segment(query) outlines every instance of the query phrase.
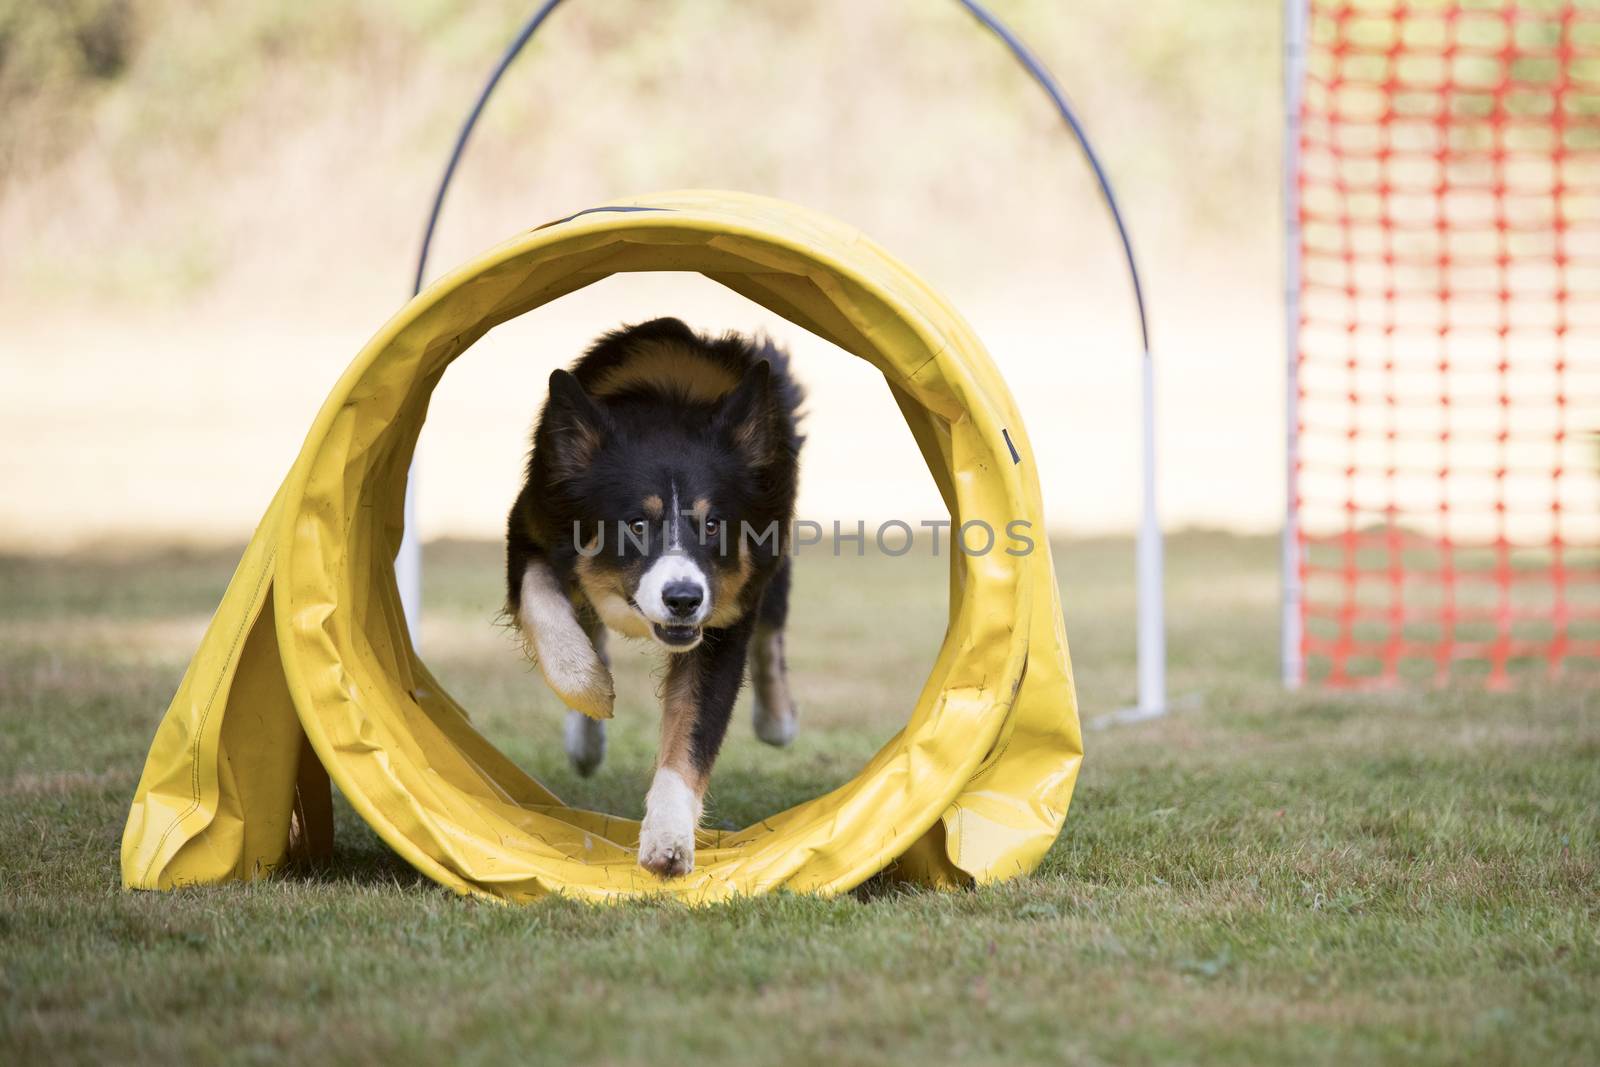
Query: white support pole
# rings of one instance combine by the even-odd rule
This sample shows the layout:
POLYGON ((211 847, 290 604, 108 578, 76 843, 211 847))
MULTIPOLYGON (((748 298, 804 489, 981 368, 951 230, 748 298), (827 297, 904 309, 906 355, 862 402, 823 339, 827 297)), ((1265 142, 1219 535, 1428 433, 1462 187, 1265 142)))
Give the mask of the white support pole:
POLYGON ((1285 509, 1280 551, 1281 585, 1281 675, 1283 685, 1294 690, 1302 684, 1302 598, 1297 495, 1298 467, 1298 380, 1301 271, 1298 179, 1302 97, 1305 74, 1309 0, 1284 0, 1284 42, 1283 61, 1285 120, 1282 153, 1283 218, 1284 222, 1285 396, 1285 509))
POLYGON ((404 506, 404 529, 403 538, 395 560, 395 574, 398 591, 413 645, 419 644, 419 628, 422 600, 422 575, 421 542, 417 524, 416 506, 417 466, 414 459, 408 477, 404 506))
POLYGON ((1096 729, 1142 722, 1164 716, 1169 709, 1166 681, 1164 598, 1164 547, 1158 507, 1154 360, 1147 349, 1141 361, 1141 509, 1136 539, 1136 655, 1137 695, 1136 704, 1091 718, 1086 725, 1096 729))
POLYGON ((1136 545, 1136 561, 1138 718, 1149 718, 1164 714, 1168 708, 1165 671, 1164 574, 1163 545, 1157 498, 1157 461, 1154 364, 1150 351, 1144 351, 1142 362, 1142 487, 1141 516, 1136 545))

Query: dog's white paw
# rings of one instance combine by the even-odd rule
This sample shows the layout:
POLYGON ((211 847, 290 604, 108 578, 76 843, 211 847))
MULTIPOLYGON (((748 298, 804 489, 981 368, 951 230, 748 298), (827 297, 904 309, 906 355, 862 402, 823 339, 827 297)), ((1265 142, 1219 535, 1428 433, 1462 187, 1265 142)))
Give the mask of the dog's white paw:
POLYGON ((691 873, 694 867, 694 841, 692 833, 682 834, 672 832, 647 830, 641 832, 639 858, 639 863, 641 867, 663 878, 676 878, 691 873))
POLYGON ((592 718, 577 710, 569 710, 565 719, 564 730, 564 748, 574 768, 584 777, 591 775, 603 762, 606 750, 606 727, 603 721, 592 718))
POLYGON ((546 682, 568 707, 596 721, 611 718, 614 710, 614 686, 610 672, 585 639, 581 647, 569 646, 550 650, 544 641, 535 645, 535 658, 546 682))
POLYGON ((659 769, 646 799, 646 811, 639 838, 639 865, 664 879, 689 874, 694 869, 695 833, 701 810, 700 800, 680 775, 672 769, 659 769))

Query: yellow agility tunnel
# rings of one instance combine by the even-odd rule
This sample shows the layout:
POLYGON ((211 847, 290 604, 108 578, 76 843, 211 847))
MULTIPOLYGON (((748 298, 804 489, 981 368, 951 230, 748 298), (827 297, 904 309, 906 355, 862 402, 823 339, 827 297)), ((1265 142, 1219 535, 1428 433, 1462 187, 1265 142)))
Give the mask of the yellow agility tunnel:
POLYGON ((848 226, 780 201, 733 193, 687 190, 608 204, 526 232, 446 275, 405 306, 356 357, 318 413, 297 460, 266 512, 156 734, 126 825, 120 858, 127 887, 157 889, 263 876, 290 858, 323 854, 332 846, 331 781, 385 842, 426 875, 460 892, 520 902, 554 892, 598 901, 660 894, 700 902, 781 889, 829 894, 849 890, 880 871, 935 886, 994 881, 1031 871, 1059 834, 1083 753, 1067 643, 1028 438, 1008 389, 970 328, 944 300, 902 264, 848 226), (999 532, 1015 519, 1031 523, 1036 547, 1027 555, 950 553, 949 622, 937 660, 904 726, 848 784, 737 832, 701 831, 693 873, 666 882, 636 866, 637 822, 570 807, 490 745, 416 655, 401 611, 392 564, 402 536, 406 476, 433 389, 452 362, 495 325, 619 272, 696 271, 865 360, 882 371, 957 525, 980 520, 999 532))

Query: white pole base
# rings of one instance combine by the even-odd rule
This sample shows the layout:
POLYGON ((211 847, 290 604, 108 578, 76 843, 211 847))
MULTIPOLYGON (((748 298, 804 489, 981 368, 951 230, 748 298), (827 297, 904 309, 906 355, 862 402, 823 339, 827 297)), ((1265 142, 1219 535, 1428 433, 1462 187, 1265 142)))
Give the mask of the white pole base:
POLYGON ((1137 724, 1164 717, 1169 711, 1164 707, 1129 707, 1094 717, 1088 720, 1087 725, 1092 729, 1103 729, 1114 726, 1137 724))

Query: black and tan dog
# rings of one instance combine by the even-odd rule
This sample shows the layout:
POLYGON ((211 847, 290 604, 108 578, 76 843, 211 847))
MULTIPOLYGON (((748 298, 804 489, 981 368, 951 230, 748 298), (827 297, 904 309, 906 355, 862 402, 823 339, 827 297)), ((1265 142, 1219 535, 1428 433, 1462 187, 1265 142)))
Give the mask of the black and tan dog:
POLYGON ((611 716, 614 694, 605 651, 605 630, 656 641, 667 652, 660 751, 640 836, 639 863, 662 877, 682 875, 694 867, 694 837, 710 772, 726 731, 748 658, 752 661, 756 734, 769 744, 786 745, 796 733, 796 713, 787 684, 783 637, 790 581, 789 538, 797 484, 799 391, 781 349, 732 334, 714 339, 698 335, 677 319, 660 319, 606 334, 569 371, 555 371, 534 435, 525 484, 509 516, 507 540, 508 607, 546 681, 568 706, 565 749, 580 773, 592 773, 604 757, 604 719, 611 716))

